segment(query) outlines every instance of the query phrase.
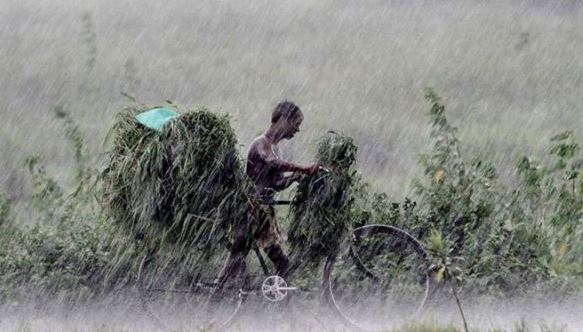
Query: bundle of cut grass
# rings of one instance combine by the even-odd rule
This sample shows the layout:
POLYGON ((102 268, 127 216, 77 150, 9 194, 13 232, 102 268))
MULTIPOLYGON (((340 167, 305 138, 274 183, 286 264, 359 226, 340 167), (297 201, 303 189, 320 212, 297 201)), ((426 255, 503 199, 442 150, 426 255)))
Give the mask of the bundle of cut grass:
POLYGON ((134 116, 152 107, 126 107, 118 116, 112 130, 114 135, 109 164, 103 174, 104 192, 104 204, 110 216, 119 224, 129 227, 136 237, 147 241, 149 247, 154 250, 164 243, 178 243, 187 250, 197 250, 204 256, 209 257, 217 246, 225 245, 232 223, 244 219, 247 206, 244 193, 246 181, 237 152, 235 135, 226 116, 221 116, 204 109, 187 112, 166 123, 159 132, 147 128, 138 122, 134 116))
POLYGON ((351 229, 350 209, 353 201, 351 190, 356 174, 352 167, 356 161, 357 147, 351 138, 335 132, 329 132, 319 140, 317 155, 317 162, 322 166, 330 170, 330 172, 321 171, 316 175, 304 178, 299 184, 290 211, 291 215, 290 228, 288 236, 294 261, 300 265, 317 264, 321 259, 336 252, 339 244, 351 229))

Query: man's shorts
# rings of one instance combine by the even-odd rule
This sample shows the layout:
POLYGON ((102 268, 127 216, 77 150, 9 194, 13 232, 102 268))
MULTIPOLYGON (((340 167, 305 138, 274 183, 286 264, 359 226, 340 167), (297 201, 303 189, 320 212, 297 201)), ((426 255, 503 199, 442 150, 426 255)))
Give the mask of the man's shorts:
POLYGON ((260 204, 253 204, 249 212, 250 216, 249 220, 251 221, 254 235, 257 244, 259 248, 264 249, 268 248, 274 245, 281 245, 283 242, 283 235, 282 230, 276 218, 276 212, 273 206, 260 204))

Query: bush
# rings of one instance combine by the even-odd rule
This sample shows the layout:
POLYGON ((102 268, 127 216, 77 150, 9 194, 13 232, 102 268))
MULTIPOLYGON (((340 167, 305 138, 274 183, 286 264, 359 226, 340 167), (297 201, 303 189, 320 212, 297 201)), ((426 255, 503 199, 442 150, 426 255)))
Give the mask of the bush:
MULTIPOLYGON (((426 96, 431 105, 430 114, 432 128, 430 137, 434 140, 431 151, 420 158, 424 169, 424 178, 415 180, 414 185, 418 198, 419 216, 410 227, 427 227, 434 230, 441 239, 440 246, 432 248, 439 259, 456 258, 464 279, 474 290, 510 293, 530 289, 524 286, 544 282, 565 280, 574 274, 581 276, 581 255, 573 255, 573 248, 581 248, 578 240, 572 237, 581 234, 581 221, 583 217, 583 201, 576 181, 581 172, 582 161, 576 157, 580 149, 573 140, 572 133, 568 132, 552 138, 550 152, 552 166, 542 166, 532 158, 522 157, 516 169, 520 180, 517 188, 507 188, 498 182, 494 165, 477 157, 468 163, 462 158, 456 133, 457 129, 450 125, 445 115, 445 108, 436 94, 428 89, 426 96)), ((435 241, 426 240, 430 248, 435 241)), ((425 230, 422 234, 431 234, 425 230)))

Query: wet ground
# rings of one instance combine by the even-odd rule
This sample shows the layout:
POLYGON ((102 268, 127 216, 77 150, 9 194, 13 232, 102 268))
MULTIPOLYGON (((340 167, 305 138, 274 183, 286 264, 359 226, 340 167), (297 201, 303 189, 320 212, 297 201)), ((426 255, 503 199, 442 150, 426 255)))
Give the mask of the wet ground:
MULTIPOLYGON (((16 304, 9 305, 3 309, 0 324, 0 331, 157 331, 166 330, 189 331, 212 330, 213 325, 201 317, 203 312, 199 308, 182 305, 176 307, 152 308, 162 321, 158 320, 144 310, 139 301, 130 301, 126 303, 101 303, 64 309, 56 305, 27 306, 16 304)), ((498 300, 483 297, 479 299, 463 299, 462 304, 470 329, 474 331, 491 331, 496 329, 506 331, 521 331, 521 325, 525 325, 530 331, 583 331, 583 302, 581 297, 557 298, 544 297, 498 300)), ((341 320, 325 307, 320 307, 314 303, 296 303, 285 306, 264 304, 259 307, 253 304, 245 306, 240 316, 229 330, 235 331, 350 331, 355 329, 343 324, 341 320)), ((431 307, 420 319, 404 320, 404 313, 396 312, 385 320, 384 330, 413 331, 426 331, 428 326, 435 327, 435 332, 440 327, 455 327, 461 331, 463 327, 459 310, 453 299, 443 298, 440 303, 431 307)), ((371 318, 363 314, 357 324, 370 325, 373 320, 378 321, 378 317, 371 318)))

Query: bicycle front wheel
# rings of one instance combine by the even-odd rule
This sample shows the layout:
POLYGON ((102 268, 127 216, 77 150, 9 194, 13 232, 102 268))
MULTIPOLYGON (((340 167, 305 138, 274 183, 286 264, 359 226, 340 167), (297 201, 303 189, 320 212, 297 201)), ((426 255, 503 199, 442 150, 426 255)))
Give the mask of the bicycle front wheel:
POLYGON ((430 255, 426 252, 420 242, 403 230, 388 225, 367 225, 355 229, 352 238, 343 245, 336 256, 327 259, 324 269, 324 294, 332 310, 342 322, 353 328, 368 331, 375 331, 391 329, 399 326, 420 315, 433 292, 435 284, 431 271, 430 255))

